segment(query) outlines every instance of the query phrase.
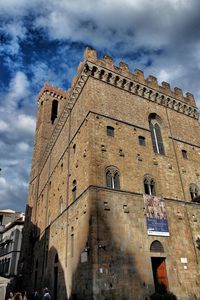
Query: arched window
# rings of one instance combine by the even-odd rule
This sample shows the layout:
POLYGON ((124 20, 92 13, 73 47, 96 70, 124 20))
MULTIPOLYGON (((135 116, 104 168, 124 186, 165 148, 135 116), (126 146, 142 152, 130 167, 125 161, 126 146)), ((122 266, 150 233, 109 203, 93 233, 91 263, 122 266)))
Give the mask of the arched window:
POLYGON ((119 176, 120 178, 119 171, 116 167, 111 166, 106 168, 106 186, 109 188, 116 189, 120 189, 120 181, 119 176))
POLYGON ((159 252, 164 253, 164 248, 162 244, 157 240, 156 240, 152 242, 150 248, 150 252, 159 252))
POLYGON ((145 194, 152 195, 156 195, 155 181, 153 177, 151 175, 147 174, 146 176, 145 174, 144 181, 144 190, 145 194))
POLYGON ((192 202, 193 201, 195 201, 195 200, 199 194, 199 190, 197 185, 192 183, 191 185, 190 183, 189 189, 191 197, 192 202))
POLYGON ((151 133, 153 148, 154 152, 160 154, 164 155, 164 147, 162 139, 161 131, 159 121, 158 122, 159 117, 155 114, 151 114, 149 117, 149 124, 151 133))
POLYGON ((73 180, 73 182, 72 186, 73 184, 72 189, 72 200, 75 201, 76 200, 76 196, 77 186, 76 180, 73 180))
POLYGON ((52 102, 51 117, 52 125, 57 117, 58 111, 58 101, 57 100, 53 100, 52 102))

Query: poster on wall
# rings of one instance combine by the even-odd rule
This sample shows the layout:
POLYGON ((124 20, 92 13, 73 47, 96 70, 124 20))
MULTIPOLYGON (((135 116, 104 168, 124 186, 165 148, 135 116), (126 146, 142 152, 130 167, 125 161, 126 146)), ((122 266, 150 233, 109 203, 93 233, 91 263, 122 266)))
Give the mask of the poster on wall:
POLYGON ((155 196, 149 195, 144 194, 144 204, 146 216, 147 226, 147 231, 148 235, 169 236, 169 232, 167 218, 165 206, 164 199, 155 196))

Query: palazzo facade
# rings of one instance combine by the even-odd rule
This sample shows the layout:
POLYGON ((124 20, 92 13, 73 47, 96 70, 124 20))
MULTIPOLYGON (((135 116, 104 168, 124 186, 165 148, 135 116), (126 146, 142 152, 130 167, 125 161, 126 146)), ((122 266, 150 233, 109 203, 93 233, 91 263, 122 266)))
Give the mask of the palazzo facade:
POLYGON ((69 90, 63 91, 45 83, 38 97, 38 112, 25 227, 21 271, 24 277, 23 282, 29 288, 34 287, 39 291, 47 285, 50 290, 53 300, 66 299, 130 299, 142 300, 146 299, 163 284, 181 300, 200 299, 200 168, 200 128, 195 100, 191 93, 184 95, 179 87, 172 90, 169 84, 164 81, 160 87, 155 76, 149 76, 146 80, 141 69, 131 73, 127 64, 121 62, 117 68, 110 57, 98 58, 95 49, 86 49, 83 62, 79 64, 76 75, 69 90))

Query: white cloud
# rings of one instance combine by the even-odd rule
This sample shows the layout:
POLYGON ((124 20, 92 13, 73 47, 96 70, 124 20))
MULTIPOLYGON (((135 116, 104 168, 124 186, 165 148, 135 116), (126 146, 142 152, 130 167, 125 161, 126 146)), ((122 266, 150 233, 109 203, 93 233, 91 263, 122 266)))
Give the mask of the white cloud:
POLYGON ((16 127, 20 130, 25 131, 32 134, 35 132, 35 119, 31 116, 23 114, 19 114, 17 117, 16 127))
POLYGON ((18 142, 18 147, 20 151, 25 152, 27 152, 29 149, 29 145, 28 144, 24 142, 20 142, 19 144, 18 142))
POLYGON ((8 185, 5 178, 4 177, 0 177, 0 189, 4 189, 8 187, 8 185))
POLYGON ((0 132, 10 131, 9 130, 9 126, 4 120, 0 120, 0 132))
POLYGON ((9 86, 9 88, 6 94, 4 99, 6 99, 5 104, 5 110, 7 110, 16 109, 19 101, 22 100, 29 95, 29 82, 25 73, 18 71, 11 80, 9 86))

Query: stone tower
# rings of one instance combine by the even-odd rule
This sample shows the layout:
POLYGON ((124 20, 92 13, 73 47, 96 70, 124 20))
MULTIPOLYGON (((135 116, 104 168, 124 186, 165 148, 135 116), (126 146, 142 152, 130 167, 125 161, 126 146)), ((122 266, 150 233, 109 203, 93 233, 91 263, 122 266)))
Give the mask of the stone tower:
POLYGON ((200 295, 199 263, 200 259, 200 208, 199 203, 200 175, 198 167, 200 162, 200 129, 196 104, 192 94, 188 93, 184 96, 181 89, 177 88, 172 91, 169 84, 164 81, 160 87, 155 76, 149 76, 146 80, 142 71, 136 70, 133 75, 125 63, 121 62, 119 67, 114 66, 112 59, 108 56, 98 60, 95 50, 86 49, 83 62, 79 66, 71 87, 67 93, 45 84, 38 97, 38 115, 29 191, 23 249, 22 270, 26 287, 34 287, 41 292, 43 286, 48 286, 54 300, 67 299, 147 299, 162 283, 180 299, 186 300, 197 299, 200 295))

